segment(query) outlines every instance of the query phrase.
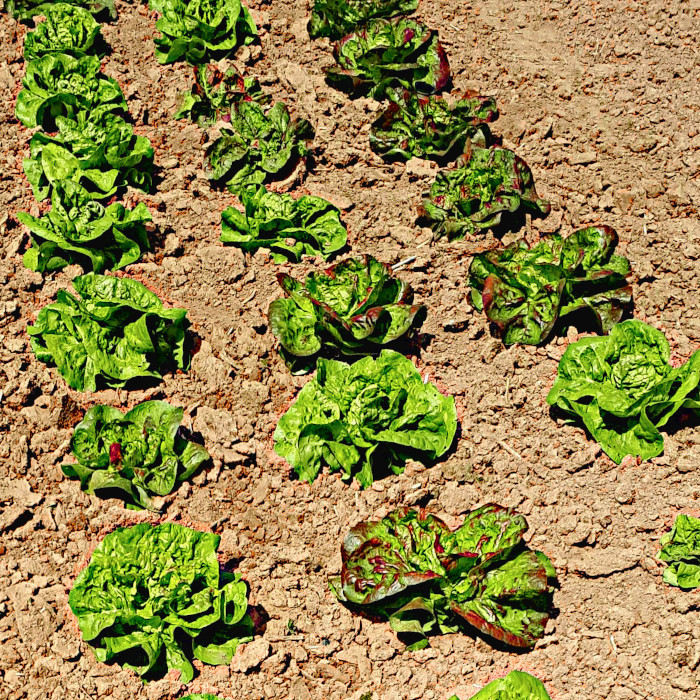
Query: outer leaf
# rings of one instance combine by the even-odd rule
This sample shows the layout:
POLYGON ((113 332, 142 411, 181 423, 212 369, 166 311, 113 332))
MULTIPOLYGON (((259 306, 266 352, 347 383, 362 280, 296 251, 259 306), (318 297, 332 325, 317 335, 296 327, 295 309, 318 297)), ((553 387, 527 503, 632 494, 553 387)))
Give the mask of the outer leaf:
POLYGON ((181 683, 190 683, 194 674, 191 660, 202 643, 220 649, 223 663, 229 663, 237 645, 252 639, 252 622, 247 613, 247 587, 238 575, 220 573, 216 552, 220 537, 167 522, 158 526, 143 523, 127 528, 119 528, 106 536, 94 551, 89 564, 78 576, 69 596, 69 604, 78 621, 84 640, 91 645, 99 661, 120 664, 147 679, 160 677, 173 668, 179 670, 181 683))
POLYGON ((139 260, 142 252, 150 247, 144 224, 151 220, 150 212, 142 202, 134 210, 127 210, 118 202, 105 207, 92 199, 85 189, 73 181, 64 180, 58 182, 52 194, 52 209, 44 216, 37 218, 23 212, 18 213, 17 218, 28 227, 31 233, 32 247, 25 253, 24 262, 29 269, 42 272, 56 270, 72 263, 82 264, 84 269, 102 272, 106 269, 118 269, 139 260))
POLYGON ((125 386, 132 379, 150 377, 161 379, 163 373, 176 368, 184 369, 187 363, 184 352, 185 332, 187 322, 185 309, 165 309, 158 297, 137 281, 91 273, 73 280, 73 285, 80 296, 80 300, 64 290, 59 290, 56 302, 41 309, 34 325, 28 327, 32 348, 38 360, 55 365, 71 387, 82 391, 95 391, 98 382, 113 387, 125 386))
POLYGON ((431 634, 457 632, 466 622, 483 633, 511 646, 529 647, 542 637, 551 601, 552 583, 557 575, 545 554, 524 549, 522 536, 527 529, 526 520, 510 509, 489 504, 467 514, 464 525, 452 532, 437 517, 408 509, 397 509, 381 520, 361 523, 349 531, 341 549, 343 565, 340 576, 331 580, 330 585, 336 596, 353 610, 389 619, 394 630, 414 648, 425 646, 431 634))
POLYGON ((423 94, 439 93, 449 84, 450 70, 446 54, 435 33, 413 19, 399 18, 393 20, 377 19, 370 20, 365 26, 346 36, 335 45, 334 52, 338 67, 326 69, 327 81, 336 88, 348 91, 362 91, 377 99, 385 97, 389 88, 403 88, 423 94))
POLYGON ((470 700, 551 700, 544 685, 540 680, 525 672, 514 670, 504 677, 490 682, 470 700))
POLYGON ((339 39, 368 20, 380 17, 390 17, 401 14, 410 14, 418 7, 418 0, 315 0, 308 26, 308 31, 311 38, 326 36, 332 39, 339 39))
POLYGON ((192 64, 207 63, 212 57, 219 57, 233 53, 240 45, 248 45, 257 39, 258 35, 256 26, 247 8, 238 0, 150 0, 150 7, 163 15, 156 23, 156 27, 162 34, 161 38, 155 38, 156 56, 159 62, 165 64, 184 59, 192 64))
POLYGON ((190 477, 210 456, 205 449, 183 437, 180 430, 183 411, 161 401, 148 401, 138 405, 124 416, 116 409, 101 405, 90 408, 81 422, 76 426, 71 443, 73 454, 78 463, 62 465, 63 473, 70 478, 80 479, 82 489, 91 494, 117 490, 129 505, 157 510, 151 497, 167 495, 179 483, 190 477))
POLYGON ((668 567, 664 570, 663 579, 666 583, 686 589, 692 589, 700 587, 700 519, 685 514, 681 514, 676 517, 672 530, 661 538, 662 548, 658 555, 659 559, 668 563, 668 567))
POLYGON ((245 208, 244 213, 231 206, 222 212, 222 242, 230 243, 250 252, 265 247, 270 249, 274 262, 299 261, 303 255, 319 255, 327 260, 347 244, 347 231, 340 218, 340 211, 327 201, 319 197, 304 195, 295 200, 291 195, 268 192, 264 186, 243 188, 238 197, 245 208))
POLYGON ((190 92, 183 95, 180 108, 173 118, 177 119, 188 118, 203 126, 222 118, 230 121, 231 115, 241 101, 255 101, 262 104, 270 100, 263 92, 257 79, 250 77, 244 78, 232 69, 223 72, 214 64, 193 67, 195 83, 190 92))
POLYGON ((424 195, 422 212, 433 229, 435 237, 461 238, 500 225, 504 214, 522 216, 527 212, 536 215, 546 216, 550 209, 549 203, 538 198, 531 171, 525 162, 510 150, 498 147, 493 147, 486 149, 476 147, 457 162, 456 168, 439 172, 429 192, 424 195))
POLYGON ((608 226, 585 228, 564 239, 557 235, 549 236, 529 249, 523 241, 515 242, 505 248, 477 255, 473 258, 469 272, 472 304, 479 310, 483 309, 489 320, 498 327, 507 346, 514 343, 537 344, 546 341, 555 328, 566 324, 568 314, 587 309, 601 331, 608 332, 631 305, 631 288, 626 279, 630 269, 627 259, 613 254, 618 235, 608 226))
POLYGON ((119 84, 113 79, 100 74, 100 59, 95 56, 85 56, 77 58, 64 54, 48 54, 29 63, 23 81, 23 89, 18 96, 15 111, 17 118, 28 128, 39 126, 47 130, 52 131, 57 116, 73 117, 81 111, 94 111, 93 119, 106 113, 128 109, 119 84))
POLYGON ((56 181, 69 179, 78 182, 91 192, 92 198, 106 198, 115 193, 118 188, 128 184, 147 191, 151 189, 154 150, 148 139, 134 134, 133 127, 120 117, 111 113, 99 115, 83 111, 71 118, 56 117, 58 132, 52 137, 38 131, 30 140, 30 157, 24 160, 24 170, 32 186, 36 198, 42 200, 50 194, 51 188, 56 181))
POLYGON ((373 483, 378 467, 398 473, 403 471, 406 458, 410 456, 424 460, 435 460, 449 449, 456 431, 456 412, 453 398, 444 396, 430 383, 424 383, 411 361, 392 350, 383 350, 377 359, 366 357, 350 365, 337 361, 319 358, 317 376, 303 387, 296 401, 279 422, 274 435, 276 452, 287 460, 302 480, 312 482, 325 463, 333 471, 341 471, 343 479, 350 480, 355 477, 363 488, 373 483))
POLYGON ((231 192, 240 194, 247 185, 261 184, 272 179, 278 179, 291 170, 307 153, 307 141, 313 138, 313 129, 307 119, 292 120, 284 103, 276 103, 266 112, 259 103, 242 101, 231 114, 230 128, 221 129, 221 135, 207 151, 210 179, 227 186, 231 192))
POLYGON ((323 271, 312 273, 301 283, 284 274, 278 274, 278 280, 288 297, 273 301, 268 312, 271 330, 280 341, 285 354, 289 357, 309 357, 315 355, 324 347, 345 355, 370 354, 403 338, 422 323, 427 312, 424 305, 412 305, 413 291, 409 285, 393 277, 391 269, 371 256, 366 256, 345 260, 323 271))
POLYGON ((452 104, 437 96, 420 96, 407 90, 388 92, 392 102, 373 124, 370 134, 370 144, 373 150, 388 159, 408 159, 414 157, 442 160, 450 160, 463 153, 467 144, 485 147, 490 146, 493 140, 487 123, 499 118, 494 98, 468 93, 452 104))
POLYGON ((606 453, 618 464, 628 454, 648 459, 663 452, 663 438, 659 430, 678 411, 684 408, 700 412, 700 351, 695 352, 685 365, 675 368, 669 365, 670 348, 663 333, 637 320, 627 320, 615 326, 609 336, 584 338, 568 346, 559 364, 558 376, 547 398, 548 403, 581 420, 606 453))
POLYGON ((27 62, 48 54, 68 54, 78 57, 95 52, 95 42, 100 36, 100 27, 88 10, 75 5, 60 2, 50 5, 46 5, 43 11, 47 21, 38 24, 35 30, 26 34, 24 48, 24 57, 27 62))

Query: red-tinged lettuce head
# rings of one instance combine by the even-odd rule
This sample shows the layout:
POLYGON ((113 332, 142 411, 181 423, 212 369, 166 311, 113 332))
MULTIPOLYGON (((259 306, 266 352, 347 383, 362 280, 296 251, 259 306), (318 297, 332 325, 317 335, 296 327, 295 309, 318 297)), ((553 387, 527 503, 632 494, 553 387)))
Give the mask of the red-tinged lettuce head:
POLYGON ((425 26, 410 18, 374 19, 358 30, 342 38, 334 47, 334 56, 339 66, 326 70, 328 82, 339 89, 350 91, 362 91, 378 99, 384 98, 389 90, 402 88, 423 94, 437 93, 446 88, 450 80, 450 70, 447 56, 435 33, 425 26))
POLYGON ((338 40, 369 20, 382 17, 390 17, 401 14, 409 14, 417 8, 419 0, 315 0, 308 26, 310 38, 327 37, 338 40))

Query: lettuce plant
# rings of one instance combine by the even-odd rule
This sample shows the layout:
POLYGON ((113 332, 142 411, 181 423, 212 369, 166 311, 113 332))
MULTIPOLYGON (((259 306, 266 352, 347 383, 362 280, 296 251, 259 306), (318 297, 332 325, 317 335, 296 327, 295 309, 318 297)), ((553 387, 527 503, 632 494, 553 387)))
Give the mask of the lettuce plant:
POLYGON ((211 665, 229 664, 237 646, 252 639, 253 624, 248 612, 247 587, 238 575, 221 570, 216 552, 220 536, 171 523, 154 526, 146 522, 130 527, 121 527, 104 537, 93 553, 87 567, 79 574, 69 595, 69 604, 77 620, 84 640, 92 647, 98 661, 118 664, 135 672, 146 680, 160 678, 172 669, 180 671, 180 682, 189 683, 194 675, 192 657, 211 665))
POLYGON ((424 195, 422 213, 433 228, 436 237, 460 238, 486 229, 495 228, 502 223, 503 214, 522 218, 526 212, 536 216, 546 216, 550 210, 550 204, 538 197, 531 171, 525 162, 510 150, 494 146, 488 149, 476 147, 459 159, 455 168, 439 172, 428 193, 424 195))
POLYGON ((23 163, 25 173, 32 186, 36 200, 43 200, 50 194, 53 184, 62 180, 72 180, 83 185, 93 198, 106 198, 112 196, 121 187, 128 185, 147 191, 151 190, 154 151, 149 140, 145 137, 135 134, 132 126, 121 117, 112 113, 97 115, 87 112, 81 112, 71 118, 58 116, 55 121, 58 130, 53 136, 37 131, 30 141, 30 155, 23 163))
POLYGON ((593 226, 577 231, 565 239, 558 235, 549 236, 530 248, 521 240, 504 248, 475 255, 469 269, 472 305, 479 311, 485 311, 487 318, 498 327, 506 346, 515 343, 538 344, 547 340, 556 326, 563 327, 572 314, 583 311, 593 318, 601 331, 607 333, 621 319, 623 312, 632 304, 632 289, 626 278, 630 271, 628 258, 614 254, 618 239, 616 232, 608 226, 593 226))
POLYGON ((150 377, 160 380, 165 372, 186 367, 185 346, 186 310, 176 308, 165 309, 160 299, 142 284, 133 280, 90 273, 73 279, 73 285, 81 298, 77 298, 65 290, 58 290, 57 301, 42 308, 34 325, 28 327, 32 348, 38 360, 55 365, 71 387, 83 391, 95 391, 98 383, 112 387, 123 387, 131 380, 150 377))
POLYGON ((647 459, 663 453, 663 437, 659 431, 680 409, 689 409, 700 413, 700 349, 685 364, 674 368, 669 364, 670 352, 669 344, 662 332, 638 320, 628 320, 616 325, 608 336, 583 338, 567 347, 559 363, 557 379, 547 397, 547 402, 568 414, 571 423, 579 419, 612 460, 619 464, 627 454, 647 459))
POLYGON ((18 96, 15 109, 16 116, 27 128, 40 127, 52 131, 57 116, 73 116, 82 111, 91 112, 90 119, 96 119, 107 112, 126 110, 127 105, 120 87, 115 80, 100 73, 100 59, 96 56, 85 56, 78 58, 64 54, 50 54, 29 62, 22 82, 23 88, 18 96))
POLYGON ((152 496, 164 496, 172 492, 176 486, 194 474, 201 465, 210 458, 204 447, 187 440, 180 425, 183 417, 183 409, 171 406, 164 401, 147 401, 138 405, 124 415, 118 409, 103 405, 96 405, 89 409, 74 431, 71 442, 72 453, 78 463, 62 465, 62 471, 68 478, 80 480, 82 489, 90 494, 108 495, 116 491, 126 502, 128 507, 158 510, 152 496))
POLYGON ((409 14, 416 10, 419 0, 315 0, 308 26, 308 30, 310 38, 327 37, 334 39, 341 38, 368 20, 381 17, 390 17, 402 14, 409 14))
POLYGON ((24 256, 24 265, 30 269, 41 272, 57 270, 71 263, 79 263, 88 271, 102 272, 106 269, 119 269, 140 259, 142 252, 150 247, 144 223, 151 221, 150 213, 144 204, 140 203, 132 210, 128 210, 120 203, 112 203, 106 207, 94 200, 86 190, 78 184, 69 180, 57 182, 52 194, 52 208, 46 215, 37 218, 23 212, 17 214, 18 220, 30 229, 32 245, 24 256))
POLYGON ((100 36, 100 27, 90 12, 82 7, 59 2, 51 5, 47 5, 42 12, 46 17, 46 21, 38 24, 36 29, 26 34, 24 49, 24 57, 27 62, 49 54, 69 54, 76 57, 94 53, 96 48, 95 43, 100 36))
POLYGON ((390 268, 369 255, 358 258, 351 258, 336 264, 323 271, 313 272, 301 283, 286 273, 279 273, 277 278, 286 296, 272 302, 268 313, 270 328, 281 344, 283 353, 288 362, 296 363, 296 371, 309 371, 313 369, 317 356, 324 348, 347 355, 370 354, 403 338, 422 323, 426 314, 425 305, 412 305, 413 291, 409 284, 394 277, 390 268))
POLYGON ((442 160, 449 160, 463 153, 467 142, 483 147, 491 145, 492 137, 487 123, 499 118, 494 98, 467 94, 452 104, 438 96, 421 96, 406 90, 389 92, 391 103, 372 125, 370 135, 370 144, 373 150, 388 159, 408 159, 414 157, 442 160))
POLYGON ((328 201, 317 196, 303 195, 296 199, 288 194, 268 192, 263 185, 244 188, 239 195, 244 211, 230 206, 222 212, 222 230, 221 241, 235 245, 250 253, 262 247, 270 249, 274 262, 299 261, 303 255, 318 255, 327 259, 345 246, 347 241, 347 231, 340 218, 340 211, 328 201))
POLYGON ((505 677, 493 680, 472 697, 471 700, 551 700, 544 685, 540 680, 525 672, 514 670, 505 677))
POLYGON ((314 130, 306 119, 292 120, 285 104, 277 102, 267 111, 257 102, 243 100, 231 114, 230 127, 221 129, 221 136, 212 144, 207 153, 210 179, 218 183, 225 184, 231 192, 238 193, 247 185, 264 183, 271 179, 279 179, 292 170, 299 160, 304 158, 307 153, 307 141, 313 138, 314 130))
POLYGON ((269 97, 263 93, 257 79, 251 77, 243 78, 233 68, 222 72, 214 63, 193 67, 195 82, 190 92, 183 96, 180 107, 173 118, 178 119, 187 118, 203 126, 210 124, 221 118, 230 122, 232 112, 241 101, 255 101, 262 104, 268 101, 269 97))
POLYGON ((454 399, 441 394, 434 385, 424 381, 411 361, 395 351, 383 350, 378 358, 366 357, 350 365, 340 361, 319 358, 316 376, 303 387, 295 402, 281 418, 274 433, 275 451, 289 463, 302 481, 313 482, 325 463, 332 472, 341 471, 343 480, 350 481, 354 476, 363 488, 370 486, 375 479, 390 471, 397 475, 404 471, 406 458, 435 460, 449 450, 456 432, 457 422, 454 399))
POLYGON ((256 26, 248 10, 240 0, 150 0, 150 8, 162 14, 156 23, 156 29, 161 32, 161 37, 155 39, 157 61, 165 65, 183 59, 192 64, 204 63, 214 56, 221 56, 232 53, 241 45, 247 45, 256 40, 258 35, 256 26))
POLYGON ((414 648, 427 647, 429 634, 456 632, 468 626, 493 639, 513 647, 530 648, 543 636, 548 618, 556 572, 546 555, 526 548, 522 537, 528 527, 525 517, 499 505, 489 504, 468 513, 463 524, 452 532, 439 518, 411 509, 397 509, 379 521, 362 522, 349 531, 341 547, 342 567, 340 576, 331 579, 330 585, 337 598, 355 612, 388 620, 400 637, 414 648))
MULTIPOLYGON (((38 15, 46 15, 56 3, 49 0, 5 0, 5 10, 12 16, 17 19, 27 21, 38 15)), ((104 10, 108 12, 111 18, 116 18, 116 12, 114 0, 61 0, 61 4, 65 4, 82 7, 94 14, 101 14, 104 10)))
POLYGON ((338 66, 326 70, 327 81, 341 90, 366 92, 371 96, 378 99, 385 97, 388 88, 403 88, 423 94, 438 93, 446 87, 450 79, 450 70, 446 54, 436 34, 430 29, 410 18, 375 19, 340 40, 333 49, 338 66))
POLYGON ((681 514, 677 516, 671 531, 663 536, 660 542, 662 548, 657 558, 668 563, 668 567, 664 570, 663 579, 668 584, 686 589, 700 588, 700 518, 693 517, 685 514, 681 514))

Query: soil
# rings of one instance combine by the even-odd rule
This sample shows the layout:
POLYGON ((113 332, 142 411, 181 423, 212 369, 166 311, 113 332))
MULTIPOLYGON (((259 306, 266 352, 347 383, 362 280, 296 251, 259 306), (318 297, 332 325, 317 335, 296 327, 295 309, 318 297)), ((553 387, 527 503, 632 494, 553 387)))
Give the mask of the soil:
MULTIPOLYGON (((215 463, 172 496, 163 518, 199 523, 222 534, 221 559, 235 559, 255 602, 271 616, 264 635, 239 650, 230 666, 202 666, 187 690, 242 698, 444 700, 455 692, 464 700, 489 680, 518 667, 542 678, 554 699, 667 700, 696 697, 700 672, 700 591, 685 593, 662 583, 657 542, 679 512, 697 510, 700 487, 700 433, 696 419, 680 419, 668 426, 663 456, 640 464, 631 458, 616 467, 580 429, 552 418, 544 401, 565 346, 579 335, 574 331, 541 347, 504 347, 467 301, 466 270, 477 241, 431 245, 429 231, 415 225, 415 211, 437 168, 426 160, 386 165, 368 149, 368 130, 379 104, 367 98, 351 99, 325 85, 321 68, 333 62, 328 41, 307 38, 308 1, 249 2, 261 32, 261 46, 241 51, 237 65, 316 127, 313 162, 302 185, 291 183, 293 191, 324 195, 343 210, 353 253, 368 252, 389 263, 416 256, 401 272, 429 308, 425 345, 417 364, 457 400, 462 432, 450 457, 428 469, 412 463, 403 475, 380 480, 365 492, 326 473, 310 486, 291 479, 288 466, 273 456, 271 437, 278 418, 307 379, 289 376, 267 326, 266 307, 279 293, 274 274, 281 269, 300 274, 314 264, 275 266, 264 251, 251 256, 219 243, 220 212, 236 198, 210 188, 201 159, 212 132, 170 117, 191 75, 186 65, 160 66, 154 57, 155 16, 139 3, 118 2, 119 20, 102 28, 111 49, 103 70, 120 81, 139 132, 151 138, 163 178, 152 196, 129 190, 127 202, 146 201, 158 226, 158 248, 125 273, 151 286, 169 304, 185 307, 202 344, 188 372, 169 376, 155 389, 84 394, 70 390, 57 371, 36 361, 29 347, 25 326, 79 271, 74 266, 44 279, 21 265, 29 238, 16 221, 16 211, 39 212, 21 168, 30 134, 12 115, 22 73, 23 26, 0 15, 0 533, 0 695, 8 700, 58 698, 171 699, 187 693, 173 676, 145 685, 131 672, 97 662, 79 635, 66 596, 91 547, 116 524, 157 517, 124 511, 119 501, 88 497, 61 474, 72 430, 86 408, 99 401, 126 409, 150 397, 186 407, 187 422, 202 435, 215 463), (358 619, 333 599, 326 578, 340 569, 339 541, 351 525, 400 505, 423 504, 455 526, 464 512, 490 500, 518 508, 529 519, 529 543, 550 555, 559 573, 555 615, 543 640, 527 655, 503 651, 465 633, 437 637, 426 650, 405 653, 387 624, 358 619)), ((684 361, 700 344, 700 132, 699 0, 539 0, 535 2, 421 0, 418 17, 439 30, 452 64, 455 87, 496 96, 501 114, 493 129, 532 166, 539 194, 554 203, 549 218, 530 222, 524 234, 532 241, 544 232, 569 233, 588 221, 613 225, 634 268, 635 316, 664 330, 672 343, 674 363, 684 361)))

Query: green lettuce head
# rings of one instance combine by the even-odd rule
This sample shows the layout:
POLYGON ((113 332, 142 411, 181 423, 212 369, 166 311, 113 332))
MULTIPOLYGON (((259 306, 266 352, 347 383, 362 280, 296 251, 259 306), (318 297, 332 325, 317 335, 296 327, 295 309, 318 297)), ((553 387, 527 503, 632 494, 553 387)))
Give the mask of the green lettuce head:
POLYGON ((326 37, 333 39, 339 39, 371 19, 412 13, 418 7, 418 0, 315 0, 308 26, 308 31, 311 38, 326 37))
POLYGON ((559 363, 558 375, 546 401, 569 415, 571 422, 579 419, 605 452, 618 464, 627 454, 647 459, 663 453, 663 437, 659 431, 679 410, 686 409, 700 412, 700 351, 696 351, 686 363, 675 368, 669 364, 670 347, 663 333, 639 320, 629 320, 616 325, 607 337, 586 337, 568 346, 559 363))
POLYGON ((504 677, 491 681, 470 700, 551 700, 544 685, 540 680, 525 672, 514 670, 504 677))
POLYGON ((691 589, 700 588, 700 519, 686 514, 681 514, 676 517, 672 530, 661 538, 662 548, 657 558, 669 564, 663 574, 663 580, 667 583, 687 590, 691 589))
POLYGON ((132 527, 120 528, 105 536, 93 553, 87 567, 79 574, 69 595, 69 604, 78 622, 84 641, 92 647, 98 661, 118 664, 135 672, 145 680, 160 678, 172 669, 179 670, 181 683, 189 683, 194 677, 193 657, 211 665, 229 664, 238 645, 252 639, 253 624, 248 612, 247 587, 238 575, 221 570, 216 552, 220 536, 171 523, 154 526, 146 522, 132 527))
POLYGON ((343 479, 349 482, 354 476, 363 488, 370 486, 375 478, 389 471, 398 474, 403 473, 407 457, 430 462, 445 454, 452 444, 457 429, 457 419, 454 398, 442 395, 434 385, 424 381, 411 361, 395 351, 383 350, 378 358, 366 357, 350 365, 340 361, 318 358, 316 376, 303 387, 295 402, 280 420, 274 434, 275 452, 286 459, 301 480, 313 482, 325 464, 332 472, 340 471, 343 479))

